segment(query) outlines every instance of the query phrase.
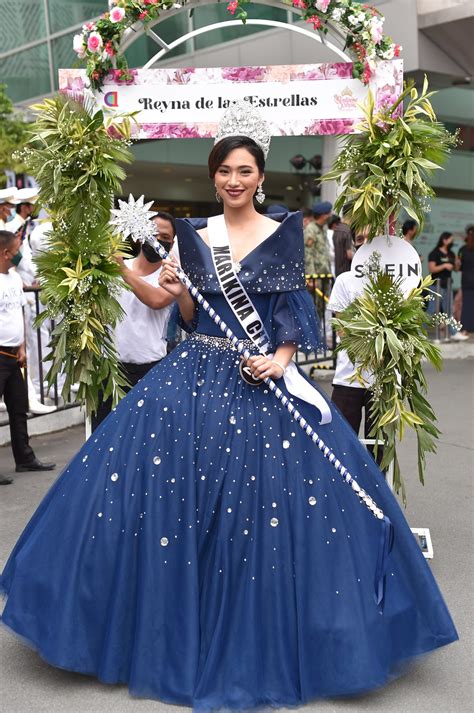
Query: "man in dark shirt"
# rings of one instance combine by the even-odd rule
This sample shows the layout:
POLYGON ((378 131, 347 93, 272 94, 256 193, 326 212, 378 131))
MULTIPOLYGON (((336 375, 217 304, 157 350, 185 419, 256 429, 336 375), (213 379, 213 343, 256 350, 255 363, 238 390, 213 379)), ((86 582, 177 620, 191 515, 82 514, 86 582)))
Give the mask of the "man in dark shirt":
POLYGON ((333 239, 335 258, 335 275, 337 276, 342 273, 350 271, 354 252, 353 247, 352 233, 349 226, 350 216, 350 211, 348 206, 343 206, 343 219, 334 227, 333 239))

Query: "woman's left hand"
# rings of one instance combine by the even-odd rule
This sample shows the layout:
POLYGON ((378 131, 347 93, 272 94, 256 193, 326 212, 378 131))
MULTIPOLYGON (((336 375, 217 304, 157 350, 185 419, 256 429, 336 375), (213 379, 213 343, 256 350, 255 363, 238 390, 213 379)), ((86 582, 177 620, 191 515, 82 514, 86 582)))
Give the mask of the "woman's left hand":
POLYGON ((282 378, 284 371, 281 365, 274 362, 269 358, 263 355, 256 355, 249 358, 246 363, 255 377, 262 379, 269 377, 275 380, 282 378))

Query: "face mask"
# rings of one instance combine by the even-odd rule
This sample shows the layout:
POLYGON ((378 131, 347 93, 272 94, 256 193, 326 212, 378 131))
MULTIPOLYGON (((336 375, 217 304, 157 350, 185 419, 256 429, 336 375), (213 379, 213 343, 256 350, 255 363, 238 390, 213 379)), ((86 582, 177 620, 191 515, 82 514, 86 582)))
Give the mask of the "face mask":
POLYGON ((6 221, 7 223, 11 221, 15 218, 16 214, 16 212, 15 208, 12 208, 11 207, 9 216, 8 216, 6 221))
MULTIPOLYGON (((159 263, 162 259, 160 256, 150 244, 145 241, 142 245, 142 251, 147 261, 151 263, 159 263)), ((161 241, 159 241, 161 245, 161 241)))
POLYGON ((13 255, 10 261, 13 266, 17 267, 21 261, 23 256, 20 250, 15 255, 13 255))
POLYGON ((158 241, 163 248, 169 253, 172 247, 172 243, 168 241, 163 239, 164 240, 158 240, 158 241))

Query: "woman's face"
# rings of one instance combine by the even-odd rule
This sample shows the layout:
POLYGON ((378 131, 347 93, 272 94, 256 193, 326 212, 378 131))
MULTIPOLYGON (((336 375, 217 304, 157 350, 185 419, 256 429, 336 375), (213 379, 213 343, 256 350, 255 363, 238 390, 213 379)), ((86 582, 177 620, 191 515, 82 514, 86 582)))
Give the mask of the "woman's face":
POLYGON ((444 246, 448 248, 450 248, 453 244, 454 240, 454 236, 450 235, 452 236, 450 236, 444 240, 444 246))
POLYGON ((259 185, 263 182, 264 176, 260 174, 254 157, 244 148, 238 148, 231 151, 219 167, 214 177, 215 186, 218 193, 222 198, 224 205, 234 208, 241 207, 252 201, 259 185))

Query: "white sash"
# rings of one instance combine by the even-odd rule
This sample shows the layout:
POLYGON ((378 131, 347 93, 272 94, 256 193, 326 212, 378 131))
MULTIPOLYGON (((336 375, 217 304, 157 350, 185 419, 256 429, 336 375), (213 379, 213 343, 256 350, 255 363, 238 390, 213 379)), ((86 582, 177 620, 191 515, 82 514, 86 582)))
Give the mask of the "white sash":
MULTIPOLYGON (((239 278, 234 266, 226 223, 223 215, 208 218, 208 238, 217 277, 222 291, 231 309, 249 338, 263 355, 270 356, 270 340, 262 321, 257 311, 239 278)), ((295 364, 292 360, 286 369, 283 377, 287 390, 294 396, 316 407, 321 413, 320 425, 330 423, 332 419, 330 408, 323 396, 306 380, 298 370, 295 364)))

